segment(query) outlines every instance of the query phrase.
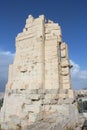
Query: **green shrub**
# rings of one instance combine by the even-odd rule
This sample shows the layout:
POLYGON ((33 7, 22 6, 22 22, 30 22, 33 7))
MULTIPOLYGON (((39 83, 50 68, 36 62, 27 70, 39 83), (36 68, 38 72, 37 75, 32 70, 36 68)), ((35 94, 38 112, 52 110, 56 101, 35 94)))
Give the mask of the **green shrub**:
POLYGON ((87 100, 83 101, 82 100, 81 98, 78 102, 78 105, 77 105, 79 113, 81 113, 85 111, 87 111, 87 100))
POLYGON ((0 99, 0 110, 3 104, 3 99, 4 98, 0 99))

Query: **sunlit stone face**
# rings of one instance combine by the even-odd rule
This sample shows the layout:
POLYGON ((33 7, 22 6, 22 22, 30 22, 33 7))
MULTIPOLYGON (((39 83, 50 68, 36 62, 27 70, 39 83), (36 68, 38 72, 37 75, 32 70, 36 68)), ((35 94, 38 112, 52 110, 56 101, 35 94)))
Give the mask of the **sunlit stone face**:
POLYGON ((13 121, 14 124, 18 123, 13 120, 16 119, 22 127, 33 123, 37 120, 40 120, 44 118, 42 113, 49 114, 52 112, 59 111, 58 104, 60 103, 58 102, 60 98, 64 99, 69 98, 73 98, 73 92, 71 89, 70 70, 69 72, 70 66, 68 55, 68 49, 66 44, 62 42, 61 28, 58 24, 53 22, 54 21, 49 20, 47 24, 45 21, 46 21, 44 15, 42 15, 35 19, 30 15, 26 21, 26 24, 24 28, 22 33, 18 34, 16 38, 16 51, 15 58, 13 64, 9 66, 9 75, 8 82, 6 86, 6 88, 4 102, 1 112, 2 112, 1 118, 1 122, 8 122, 13 121))

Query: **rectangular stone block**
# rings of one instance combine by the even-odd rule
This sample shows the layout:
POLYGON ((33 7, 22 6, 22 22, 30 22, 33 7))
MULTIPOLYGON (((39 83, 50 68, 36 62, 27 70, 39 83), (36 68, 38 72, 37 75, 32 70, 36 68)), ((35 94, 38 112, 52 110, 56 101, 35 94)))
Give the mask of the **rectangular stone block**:
POLYGON ((34 113, 39 113, 41 110, 41 106, 39 105, 25 105, 25 109, 24 110, 25 112, 34 113))

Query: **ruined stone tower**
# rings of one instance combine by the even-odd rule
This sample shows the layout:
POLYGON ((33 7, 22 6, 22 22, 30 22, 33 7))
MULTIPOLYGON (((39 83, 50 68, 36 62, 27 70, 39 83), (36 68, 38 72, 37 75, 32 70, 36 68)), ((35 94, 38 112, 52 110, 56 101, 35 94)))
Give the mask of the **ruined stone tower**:
POLYGON ((4 101, 3 108, 2 106, 1 113, 2 113, 1 117, 1 122, 5 122, 3 123, 9 122, 15 119, 19 120, 21 126, 27 125, 31 124, 37 120, 43 119, 44 117, 45 116, 51 113, 59 110, 60 99, 73 98, 73 92, 71 88, 70 69, 70 65, 68 55, 68 51, 67 44, 63 43, 62 41, 62 37, 61 30, 60 26, 52 21, 48 20, 48 22, 44 22, 46 21, 44 16, 42 15, 35 19, 30 15, 26 21, 26 24, 21 34, 20 32, 16 38, 16 51, 15 58, 13 64, 9 66, 9 75, 8 82, 6 86, 4 101))

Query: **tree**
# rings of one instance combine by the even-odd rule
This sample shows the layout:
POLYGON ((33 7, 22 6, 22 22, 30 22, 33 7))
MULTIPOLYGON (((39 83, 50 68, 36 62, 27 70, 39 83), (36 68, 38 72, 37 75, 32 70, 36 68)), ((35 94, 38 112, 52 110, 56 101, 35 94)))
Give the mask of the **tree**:
POLYGON ((4 98, 0 99, 0 110, 3 104, 3 99, 4 98))

